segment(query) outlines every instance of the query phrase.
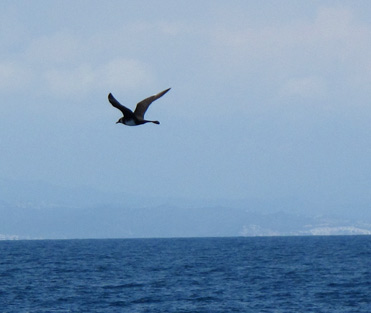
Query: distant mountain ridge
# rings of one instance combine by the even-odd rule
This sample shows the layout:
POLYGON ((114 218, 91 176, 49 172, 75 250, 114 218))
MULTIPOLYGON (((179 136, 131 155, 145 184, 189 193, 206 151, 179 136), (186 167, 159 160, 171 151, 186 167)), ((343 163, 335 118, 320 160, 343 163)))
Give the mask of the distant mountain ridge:
POLYGON ((213 237, 236 236, 347 235, 357 234, 371 234, 371 220, 366 217, 362 219, 350 218, 342 216, 311 214, 287 210, 264 210, 252 200, 252 204, 244 203, 228 205, 228 201, 223 201, 219 205, 215 202, 205 203, 171 199, 156 199, 136 197, 125 194, 104 193, 90 188, 65 188, 44 183, 26 182, 21 183, 12 181, 0 180, 0 239, 27 239, 112 238, 175 237, 213 237))
POLYGON ((282 212, 271 214, 266 214, 222 207, 196 208, 175 208, 169 207, 139 208, 116 207, 74 208, 59 207, 49 208, 34 208, 16 207, 0 208, 0 234, 17 238, 69 239, 74 238, 140 238, 163 237, 212 237, 245 236, 340 235, 365 234, 371 234, 371 224, 320 217, 313 218, 282 212))

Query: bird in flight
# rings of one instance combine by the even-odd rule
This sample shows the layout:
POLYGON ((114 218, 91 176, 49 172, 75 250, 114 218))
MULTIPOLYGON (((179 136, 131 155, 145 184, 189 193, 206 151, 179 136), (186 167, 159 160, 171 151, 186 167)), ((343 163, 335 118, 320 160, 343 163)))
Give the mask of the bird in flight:
POLYGON ((110 92, 108 98, 109 101, 113 106, 121 111, 123 115, 116 123, 121 123, 130 126, 134 126, 144 124, 150 122, 156 124, 160 124, 159 121, 145 120, 144 117, 145 113, 152 102, 156 100, 161 97, 172 88, 169 88, 145 99, 136 104, 136 108, 134 112, 119 103, 110 92))

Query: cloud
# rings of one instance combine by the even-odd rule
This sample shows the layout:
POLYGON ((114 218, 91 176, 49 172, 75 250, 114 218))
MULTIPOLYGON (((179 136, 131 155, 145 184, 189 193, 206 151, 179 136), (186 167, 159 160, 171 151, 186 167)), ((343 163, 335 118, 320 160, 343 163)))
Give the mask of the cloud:
MULTIPOLYGON (((235 55, 244 58, 248 56, 257 59, 265 59, 274 56, 282 56, 291 57, 299 53, 310 52, 317 50, 319 54, 327 51, 331 52, 331 56, 338 55, 341 51, 334 49, 341 47, 345 50, 354 49, 358 47, 345 45, 355 36, 369 37, 370 33, 369 25, 365 26, 360 24, 354 19, 350 10, 334 8, 323 8, 318 10, 317 15, 311 20, 291 20, 278 23, 275 25, 251 25, 246 22, 241 22, 240 28, 227 28, 223 27, 212 30, 211 34, 213 45, 218 48, 235 55)), ((353 43, 362 44, 360 37, 353 43)), ((280 60, 275 59, 271 60, 276 62, 280 60)))
POLYGON ((113 60, 104 65, 100 70, 100 80, 102 84, 108 87, 116 89, 133 89, 140 86, 151 84, 154 78, 149 67, 139 60, 127 59, 122 58, 113 60))
POLYGON ((86 94, 93 87, 95 79, 95 72, 90 65, 85 64, 71 69, 53 69, 45 71, 44 76, 43 74, 47 86, 50 91, 59 96, 68 96, 82 94, 86 94))
MULTIPOLYGON (((122 90, 129 90, 152 84, 154 76, 151 68, 138 58, 133 58, 129 56, 120 56, 110 53, 112 49, 103 38, 105 34, 82 37, 67 31, 58 31, 47 35, 39 36, 23 42, 14 53, 8 55, 8 60, 0 63, 0 90, 3 94, 17 92, 27 92, 29 96, 36 92, 45 95, 60 97, 66 97, 82 95, 93 91, 122 90)), ((122 47, 115 47, 114 51, 120 51, 122 47)))
POLYGON ((43 66, 47 67, 51 65, 66 65, 78 61, 82 62, 88 50, 83 40, 76 35, 65 31, 58 31, 54 33, 34 38, 25 48, 25 51, 23 57, 24 61, 32 65, 43 66))
POLYGON ((86 63, 82 64, 70 69, 58 68, 45 71, 44 76, 46 84, 53 93, 61 97, 83 95, 96 90, 106 91, 113 90, 127 90, 134 89, 140 86, 151 84, 153 79, 150 69, 144 64, 137 60, 122 58, 111 60, 104 64, 96 66, 86 63))
POLYGON ((264 86, 277 97, 287 96, 296 97, 323 95, 335 88, 339 89, 356 88, 368 92, 371 81, 371 25, 357 19, 352 10, 345 7, 320 7, 312 17, 308 14, 305 18, 267 21, 261 18, 258 24, 251 19, 239 16, 227 23, 206 22, 197 19, 191 25, 183 20, 163 19, 155 21, 134 21, 118 24, 115 28, 95 30, 76 33, 67 27, 28 39, 16 45, 19 50, 8 56, 9 60, 0 64, 0 88, 3 92, 29 89, 30 94, 38 86, 42 85, 46 92, 58 97, 85 94, 95 90, 118 89, 128 90, 150 85, 157 79, 156 74, 169 68, 183 71, 182 83, 186 84, 207 77, 211 86, 215 85, 213 80, 245 82, 257 82, 257 86, 264 86), (184 82, 187 78, 184 73, 191 73, 193 79, 184 82), (193 67, 198 71, 190 71, 193 67))
POLYGON ((238 21, 240 27, 218 27, 210 31, 211 55, 214 63, 223 67, 223 72, 228 76, 238 75, 247 77, 253 77, 254 81, 261 81, 264 86, 276 86, 271 89, 278 96, 286 95, 297 96, 319 95, 336 90, 349 90, 353 88, 359 88, 364 92, 369 93, 371 81, 371 62, 369 57, 371 53, 371 25, 356 18, 352 10, 344 7, 320 7, 312 18, 297 20, 292 19, 277 22, 273 25, 261 24, 255 25, 246 21, 238 21))

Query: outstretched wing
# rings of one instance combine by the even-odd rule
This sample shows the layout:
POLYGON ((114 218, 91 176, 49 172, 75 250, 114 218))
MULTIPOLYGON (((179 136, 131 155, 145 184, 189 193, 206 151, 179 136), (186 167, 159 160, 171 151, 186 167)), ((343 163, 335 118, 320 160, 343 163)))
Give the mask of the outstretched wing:
POLYGON ((133 112, 129 109, 119 103, 114 97, 111 93, 109 93, 108 98, 109 101, 112 105, 113 106, 118 109, 122 112, 125 117, 125 115, 128 116, 133 115, 133 112))
POLYGON ((172 88, 169 88, 159 93, 149 97, 143 100, 138 103, 134 112, 135 115, 139 118, 144 118, 144 115, 146 111, 152 102, 156 100, 161 97, 171 89, 172 88))

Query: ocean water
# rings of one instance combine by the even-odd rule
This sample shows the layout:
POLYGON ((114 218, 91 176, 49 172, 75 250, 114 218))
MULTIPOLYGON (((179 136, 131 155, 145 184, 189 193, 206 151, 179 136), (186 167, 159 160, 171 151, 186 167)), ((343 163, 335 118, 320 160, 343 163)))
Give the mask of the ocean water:
POLYGON ((0 241, 0 312, 152 312, 355 312, 371 313, 371 236, 345 236, 341 237, 299 237, 156 239, 100 240, 0 241))

